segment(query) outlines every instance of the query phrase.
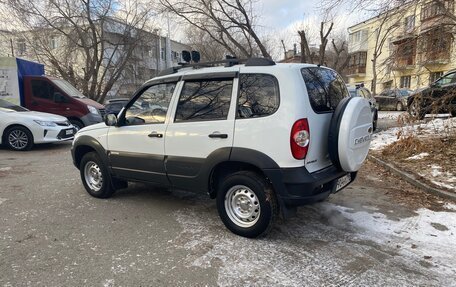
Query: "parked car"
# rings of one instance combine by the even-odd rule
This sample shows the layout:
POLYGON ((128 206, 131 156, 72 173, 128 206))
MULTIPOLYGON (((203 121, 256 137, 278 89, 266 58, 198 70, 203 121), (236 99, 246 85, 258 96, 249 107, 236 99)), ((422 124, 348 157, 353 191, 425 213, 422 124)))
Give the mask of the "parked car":
POLYGON ((174 67, 162 75, 145 83, 136 93, 118 116, 111 114, 106 116, 105 123, 84 128, 77 134, 72 147, 73 163, 80 171, 82 183, 89 194, 100 199, 110 197, 116 189, 126 188, 128 181, 143 181, 159 185, 208 193, 210 197, 216 199, 219 216, 228 229, 241 236, 256 237, 268 232, 278 214, 287 219, 296 212, 296 206, 322 201, 331 194, 340 191, 353 181, 368 152, 372 131, 371 109, 368 101, 360 97, 350 97, 342 79, 333 69, 307 64, 278 64, 268 59, 248 59, 243 66, 234 59, 224 61, 226 66, 208 67, 211 63, 202 63, 200 67, 174 67), (134 105, 139 102, 151 103, 138 108, 134 105))
POLYGON ((31 111, 25 108, 0 99, 0 144, 4 144, 11 149, 21 151, 30 150, 34 144, 45 143, 51 143, 73 139, 76 129, 71 124, 67 118, 57 115, 46 113, 31 111))
POLYGON ((411 115, 419 119, 423 119, 427 113, 451 113, 452 116, 456 116, 456 70, 447 73, 438 79, 428 87, 423 89, 418 90, 408 97, 408 110, 411 115))
POLYGON ((347 85, 348 90, 350 94, 350 96, 355 97, 362 97, 369 101, 370 107, 371 107, 372 119, 373 130, 375 131, 377 127, 378 115, 378 110, 376 100, 368 89, 363 86, 358 85, 352 86, 347 85))
POLYGON ((410 95, 413 91, 403 88, 399 89, 395 88, 396 89, 389 89, 382 91, 378 96, 374 96, 378 105, 378 110, 390 110, 403 111, 407 109, 407 100, 410 95))
POLYGON ((117 99, 113 99, 106 101, 105 106, 105 114, 115 114, 117 115, 121 110, 129 101, 129 99, 127 98, 119 98, 117 99))

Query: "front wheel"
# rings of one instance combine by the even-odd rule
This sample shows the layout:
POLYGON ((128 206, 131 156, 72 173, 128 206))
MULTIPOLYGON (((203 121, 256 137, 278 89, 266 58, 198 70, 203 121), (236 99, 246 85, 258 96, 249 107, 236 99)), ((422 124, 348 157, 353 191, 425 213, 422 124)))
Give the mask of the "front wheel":
POLYGON ((5 134, 4 139, 6 143, 6 144, 10 149, 18 151, 26 151, 31 149, 33 145, 34 141, 32 133, 27 128, 20 126, 14 126, 10 128, 5 132, 5 134))
POLYGON ((409 114, 416 119, 423 120, 425 116, 425 113, 421 107, 419 102, 415 100, 416 101, 413 101, 409 109, 409 114))
POLYGON ((107 169, 99 157, 95 152, 89 152, 83 156, 80 165, 80 173, 83 184, 87 192, 91 195, 98 198, 106 198, 110 197, 114 193, 114 189, 112 186, 110 175, 107 169))
POLYGON ((70 123, 73 125, 76 130, 76 132, 83 128, 84 126, 84 125, 81 121, 73 119, 70 119, 70 123))
POLYGON ((403 111, 403 104, 400 102, 398 102, 396 106, 396 111, 403 111))
POLYGON ((240 171, 227 176, 219 186, 217 197, 217 207, 219 215, 222 221, 229 230, 236 234, 244 237, 253 238, 267 234, 272 227, 274 221, 278 214, 277 201, 271 186, 265 178, 254 172, 248 171, 240 171))

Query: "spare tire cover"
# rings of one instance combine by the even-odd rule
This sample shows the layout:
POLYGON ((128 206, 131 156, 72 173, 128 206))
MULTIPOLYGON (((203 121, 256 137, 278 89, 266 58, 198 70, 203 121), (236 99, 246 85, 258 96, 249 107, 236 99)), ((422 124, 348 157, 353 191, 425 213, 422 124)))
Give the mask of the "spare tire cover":
POLYGON ((338 105, 333 115, 330 123, 328 149, 331 160, 338 168, 348 172, 353 172, 358 170, 367 157, 372 136, 373 129, 371 109, 369 103, 366 99, 359 97, 349 97, 343 99, 338 105))

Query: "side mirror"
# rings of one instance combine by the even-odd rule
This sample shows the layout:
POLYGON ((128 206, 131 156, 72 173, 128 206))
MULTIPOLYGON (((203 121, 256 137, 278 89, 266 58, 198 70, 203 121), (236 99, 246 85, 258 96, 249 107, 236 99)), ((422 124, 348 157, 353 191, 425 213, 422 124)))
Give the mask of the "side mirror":
POLYGON ((54 95, 54 102, 59 103, 65 103, 66 101, 65 97, 60 93, 59 92, 55 92, 54 95))
POLYGON ((105 116, 105 124, 108 126, 113 126, 117 125, 117 116, 114 114, 109 114, 105 116))

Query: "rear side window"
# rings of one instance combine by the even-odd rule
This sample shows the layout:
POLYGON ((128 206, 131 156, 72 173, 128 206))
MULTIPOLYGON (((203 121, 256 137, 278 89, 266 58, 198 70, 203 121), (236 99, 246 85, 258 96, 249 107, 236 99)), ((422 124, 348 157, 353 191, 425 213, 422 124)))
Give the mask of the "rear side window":
POLYGON ((334 71, 327 69, 313 67, 311 68, 303 68, 301 71, 303 78, 305 82, 311 105, 314 111, 318 113, 321 112, 330 112, 335 110, 338 104, 343 98, 348 97, 348 92, 344 82, 338 74, 334 71))
POLYGON ((194 121, 217 120, 222 120, 226 119, 228 115, 232 92, 233 80, 231 79, 213 80, 189 81, 185 82, 178 103, 176 111, 175 122, 194 121))
POLYGON ((277 80, 274 76, 263 74, 240 74, 239 81, 240 85, 236 119, 237 118, 250 118, 267 116, 273 114, 278 109, 280 100, 279 95, 279 88, 277 80))

